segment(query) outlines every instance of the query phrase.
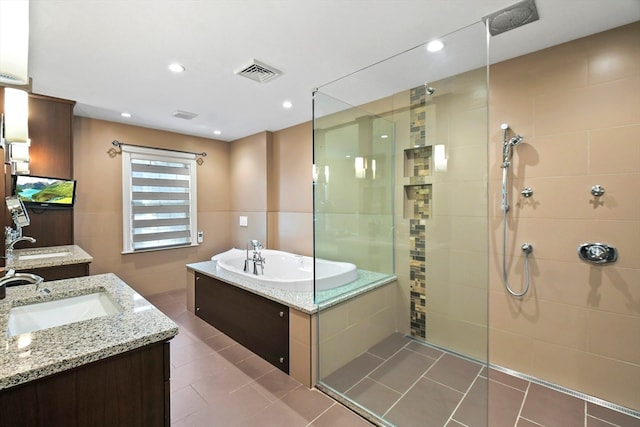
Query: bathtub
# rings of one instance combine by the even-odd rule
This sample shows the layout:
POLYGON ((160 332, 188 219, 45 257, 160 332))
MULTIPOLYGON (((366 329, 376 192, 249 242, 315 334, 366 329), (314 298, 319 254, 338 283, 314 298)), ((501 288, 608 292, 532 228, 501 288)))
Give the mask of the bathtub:
MULTIPOLYGON (((255 275, 251 273, 244 272, 244 264, 246 257, 246 249, 233 249, 213 256, 212 260, 216 262, 216 269, 230 279, 234 279, 287 291, 302 292, 310 292, 314 291, 313 280, 313 258, 275 250, 265 249, 261 251, 262 256, 266 261, 264 265, 264 274, 255 275)), ((355 264, 316 259, 316 290, 320 291, 335 288, 349 283, 358 279, 358 272, 355 264)), ((248 254, 252 256, 252 250, 248 254)))

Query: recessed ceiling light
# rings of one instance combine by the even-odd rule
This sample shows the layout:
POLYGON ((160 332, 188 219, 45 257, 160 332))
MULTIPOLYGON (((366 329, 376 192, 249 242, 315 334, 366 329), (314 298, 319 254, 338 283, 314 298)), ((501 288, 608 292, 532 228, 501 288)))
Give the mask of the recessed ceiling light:
POLYGON ((283 108, 288 109, 292 108, 293 105, 291 101, 284 101, 282 104, 283 108))
POLYGON ((169 65, 169 70, 176 73, 180 73, 185 71, 185 67, 182 65, 177 63, 173 63, 169 65))
POLYGON ((127 112, 123 112, 122 111, 121 116, 125 118, 130 118, 131 116, 131 114, 127 112))
POLYGON ((214 130, 213 133, 215 135, 220 135, 223 133, 219 130, 214 130))
POLYGON ((441 50, 444 46, 443 42, 439 40, 433 40, 427 44, 427 50, 430 52, 436 52, 441 50))
POLYGON ((384 139, 388 138, 388 135, 387 134, 383 134, 380 136, 383 140, 384 139))

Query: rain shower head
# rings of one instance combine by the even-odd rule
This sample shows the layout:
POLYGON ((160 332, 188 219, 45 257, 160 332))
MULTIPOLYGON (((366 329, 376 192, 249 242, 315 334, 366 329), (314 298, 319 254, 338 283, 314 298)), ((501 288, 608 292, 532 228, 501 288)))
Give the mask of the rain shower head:
POLYGON ((539 20, 537 8, 534 0, 524 0, 500 10, 482 18, 488 29, 491 36, 494 36, 532 22, 539 20))

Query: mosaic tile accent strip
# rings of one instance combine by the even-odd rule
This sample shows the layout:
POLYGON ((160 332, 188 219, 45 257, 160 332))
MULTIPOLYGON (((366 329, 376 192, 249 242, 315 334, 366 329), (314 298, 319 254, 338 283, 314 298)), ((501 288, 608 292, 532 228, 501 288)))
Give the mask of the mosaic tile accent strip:
POLYGON ((410 90, 410 142, 412 149, 407 151, 407 160, 410 166, 409 174, 411 187, 406 188, 407 196, 413 205, 412 219, 410 219, 410 273, 411 335, 420 338, 426 338, 426 244, 426 222, 429 218, 431 213, 432 186, 425 184, 425 178, 431 175, 430 162, 432 155, 432 147, 426 147, 426 94, 424 86, 419 86, 410 90))
POLYGON ((433 150, 432 146, 426 146, 406 150, 405 153, 406 164, 405 169, 405 173, 408 173, 410 180, 410 184, 414 185, 417 184, 424 184, 427 177, 431 177, 431 170, 430 166, 433 155, 433 150))
POLYGON ((424 146, 426 142, 426 94, 424 86, 420 86, 410 90, 410 146, 414 147, 417 146, 424 146))
POLYGON ((405 187, 406 194, 412 206, 411 218, 420 219, 429 219, 431 215, 431 200, 432 186, 428 184, 426 185, 414 185, 405 187))
POLYGON ((425 252, 426 244, 425 240, 426 222, 424 219, 410 219, 410 294, 411 316, 411 335, 417 337, 426 338, 426 281, 425 252))

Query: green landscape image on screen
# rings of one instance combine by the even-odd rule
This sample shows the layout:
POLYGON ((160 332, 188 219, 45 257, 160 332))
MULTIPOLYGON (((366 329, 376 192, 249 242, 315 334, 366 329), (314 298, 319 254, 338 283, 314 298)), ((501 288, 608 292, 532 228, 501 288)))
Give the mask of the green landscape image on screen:
POLYGON ((29 182, 22 183, 16 185, 16 193, 24 202, 45 203, 51 203, 56 204, 69 205, 73 203, 74 185, 74 181, 62 180, 55 180, 47 179, 39 180, 35 178, 29 182))

